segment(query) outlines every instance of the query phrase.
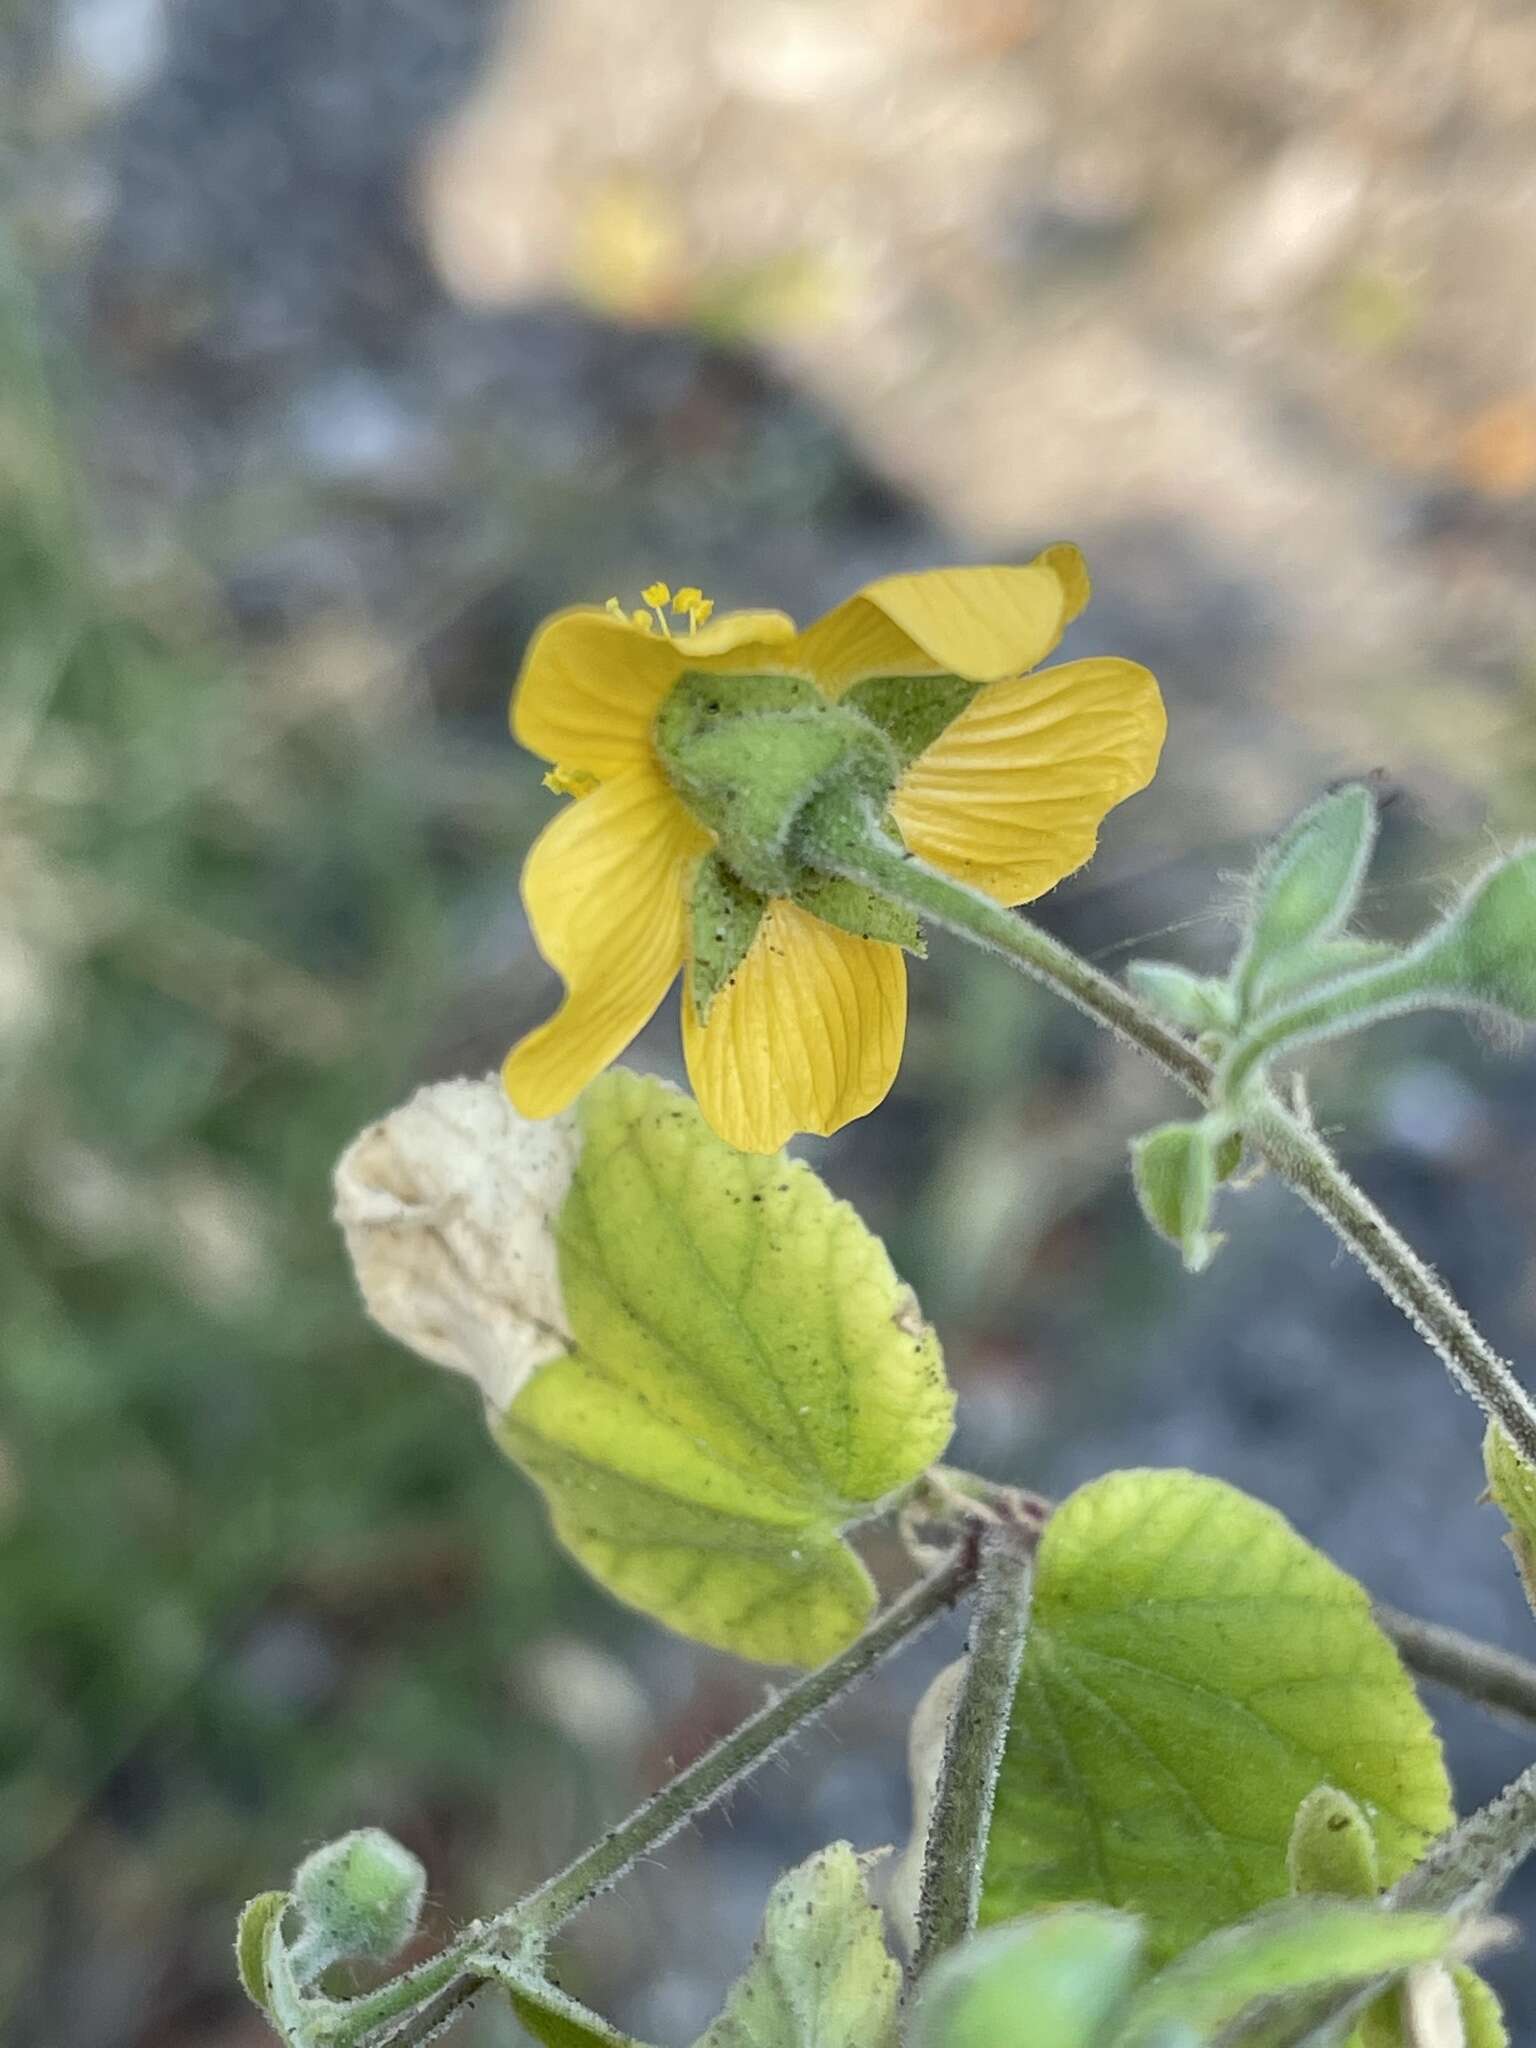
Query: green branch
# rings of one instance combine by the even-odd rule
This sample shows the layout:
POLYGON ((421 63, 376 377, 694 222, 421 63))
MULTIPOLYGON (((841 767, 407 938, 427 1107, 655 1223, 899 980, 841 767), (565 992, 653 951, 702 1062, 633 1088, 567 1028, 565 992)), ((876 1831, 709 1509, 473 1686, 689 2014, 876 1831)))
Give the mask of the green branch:
MULTIPOLYGON (((1148 1012, 1127 990, 1024 918, 906 853, 882 832, 867 804, 835 795, 810 807, 802 824, 800 852, 814 869, 859 883, 931 922, 1008 960, 1147 1056, 1209 1108, 1216 1077, 1210 1063, 1187 1041, 1148 1012)), ((1276 1172, 1323 1219, 1442 1359, 1457 1384, 1502 1425, 1526 1459, 1536 1464, 1536 1402, 1453 1296, 1348 1175, 1314 1131, 1267 1094, 1241 1110, 1247 1136, 1276 1172)))
POLYGON ((1027 1630, 1030 1596, 1032 1540, 1028 1532, 1001 1521, 983 1526, 977 1542, 979 1565, 966 1668, 949 1723, 924 1851, 914 1977, 975 1929, 997 1782, 1018 1683, 1027 1630))
POLYGON ((512 1935, 537 1947, 563 1923, 727 1793, 887 1657, 954 1604, 976 1578, 976 1559, 966 1544, 899 1598, 845 1650, 768 1702, 567 1867, 508 1910, 471 1928, 458 1943, 411 1974, 339 2009, 324 2038, 336 2048, 350 2048, 372 2037, 380 2048, 420 2048, 485 1986, 487 1969, 475 1965, 474 1956, 512 1935), (399 2024, 380 2036, 376 2030, 399 2014, 399 2024))

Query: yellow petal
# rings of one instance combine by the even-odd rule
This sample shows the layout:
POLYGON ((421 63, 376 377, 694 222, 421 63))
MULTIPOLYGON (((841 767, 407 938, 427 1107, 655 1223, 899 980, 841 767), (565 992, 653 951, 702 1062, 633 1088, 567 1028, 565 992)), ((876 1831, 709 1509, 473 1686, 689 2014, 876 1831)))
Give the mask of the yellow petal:
POLYGON ((704 1116, 721 1136, 744 1152, 773 1153, 798 1131, 826 1134, 873 1109, 888 1093, 900 1062, 906 1015, 906 967, 899 947, 843 933, 784 899, 771 902, 746 957, 710 1006, 707 1025, 698 1025, 691 998, 684 1001, 684 1040, 689 1077, 704 1116))
POLYGON ((512 701, 512 728, 520 744, 545 758, 601 776, 617 773, 648 755, 651 726, 661 702, 683 668, 676 643, 603 609, 579 608, 555 614, 538 629, 528 649, 512 701))
POLYGON ((540 627, 529 646, 512 701, 512 728, 521 745, 549 760, 601 776, 617 773, 648 753, 653 718, 673 683, 686 668, 696 665, 748 673, 776 664, 771 650, 794 639, 794 621, 776 610, 727 613, 695 632, 671 637, 648 630, 648 615, 638 612, 633 620, 606 608, 580 607, 555 614, 540 627))
POLYGON ((990 681, 1030 667, 1057 643, 1067 611, 1062 579, 1050 565, 1037 562, 1021 567, 958 568, 887 577, 871 584, 802 633, 788 654, 794 665, 811 674, 834 696, 872 675, 953 674, 975 681, 990 681))
POLYGON ((1062 542, 1048 547, 1035 558, 1035 565, 1043 565, 1051 569, 1062 583, 1065 600, 1064 626, 1077 618, 1090 600, 1092 589, 1091 581, 1082 552, 1074 543, 1062 542))
POLYGON ((736 611, 714 617, 706 614, 707 622, 674 641, 683 668, 706 661, 711 669, 728 668, 740 673, 752 673, 759 667, 782 666, 782 660, 773 653, 795 639, 795 623, 786 613, 774 610, 736 611))
POLYGON ((1115 804, 1146 785, 1154 774, 1167 723, 1155 679, 1144 667, 1117 658, 1092 658, 988 685, 907 771, 890 806, 909 850, 1008 905, 1031 901, 1083 864, 1092 855, 1101 819, 1115 804))
POLYGON ((523 873, 523 898, 540 950, 566 981, 568 994, 554 1017, 522 1040, 508 1056, 502 1073, 507 1093, 522 1115, 538 1118, 558 1112, 626 1046, 654 1012, 684 960, 688 868, 710 841, 674 796, 655 764, 648 762, 622 773, 558 814, 533 845, 523 873))

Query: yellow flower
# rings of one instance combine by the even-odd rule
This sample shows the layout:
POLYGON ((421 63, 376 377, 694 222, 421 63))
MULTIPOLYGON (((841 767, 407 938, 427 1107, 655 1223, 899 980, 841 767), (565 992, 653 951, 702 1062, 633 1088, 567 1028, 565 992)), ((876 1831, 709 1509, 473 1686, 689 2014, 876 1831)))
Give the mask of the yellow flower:
MULTIPOLYGON (((1037 898, 1090 857, 1105 812, 1150 781, 1166 731, 1155 679, 1133 662, 1097 656, 1029 674, 1088 600, 1088 577, 1077 548, 1062 544, 1023 567, 963 568, 889 577, 873 583, 802 632, 777 610, 716 616, 690 585, 671 603, 693 621, 687 633, 670 630, 665 584, 645 591, 655 617, 610 607, 567 610, 544 622, 530 646, 512 703, 518 741, 557 766, 554 785, 577 795, 535 841, 523 874, 523 897, 539 947, 568 985, 559 1012, 515 1046, 503 1070, 508 1095, 524 1116, 556 1114, 627 1045, 656 1009, 680 969, 688 973, 682 1022, 688 1073, 702 1110, 719 1134, 744 1151, 772 1152, 798 1130, 825 1134, 874 1108, 891 1088, 905 1031, 906 971, 900 946, 826 921, 786 894, 765 901, 746 949, 703 1007, 695 999, 693 884, 716 841, 675 790, 654 742, 658 712, 684 674, 807 679, 832 700, 882 678, 947 678, 952 717, 906 761, 887 808, 909 851, 1009 906, 1037 898)), ((923 702, 922 683, 903 701, 923 702)))

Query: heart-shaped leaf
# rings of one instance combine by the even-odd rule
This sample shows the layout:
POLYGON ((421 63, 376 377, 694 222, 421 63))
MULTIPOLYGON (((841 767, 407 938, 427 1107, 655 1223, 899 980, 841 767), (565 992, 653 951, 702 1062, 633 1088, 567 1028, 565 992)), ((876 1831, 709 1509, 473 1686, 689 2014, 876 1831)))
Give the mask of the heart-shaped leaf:
POLYGON ((1142 1914, 1156 1961, 1288 1894, 1287 1850, 1298 1805, 1321 1783, 1347 1793, 1372 1821, 1384 1882, 1393 1882, 1452 1817, 1448 1783, 1434 1730, 1361 1588, 1300 1538, 1278 1513, 1222 1483, 1179 1471, 1114 1473, 1074 1493, 1050 1521, 1039 1549, 1032 1624, 999 1786, 985 1880, 982 1916, 992 1922, 1046 1904, 1093 1901, 1142 1914))
POLYGON ((555 1227, 564 1304, 575 1348, 535 1372, 497 1424, 502 1443, 546 1492, 558 1536, 615 1595, 694 1638, 764 1661, 816 1665, 852 1640, 873 1610, 874 1587, 841 1532, 925 1470, 949 1439, 953 1403, 936 1341, 879 1242, 803 1163, 740 1154, 713 1135, 691 1101, 657 1081, 615 1069, 581 1097, 579 1164, 555 1227))

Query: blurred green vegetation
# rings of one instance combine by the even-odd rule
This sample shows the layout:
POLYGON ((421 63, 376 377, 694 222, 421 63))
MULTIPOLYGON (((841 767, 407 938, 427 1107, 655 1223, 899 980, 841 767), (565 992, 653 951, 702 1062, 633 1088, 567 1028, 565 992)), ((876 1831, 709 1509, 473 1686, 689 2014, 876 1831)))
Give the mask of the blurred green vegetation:
MULTIPOLYGON (((351 1133, 407 1091, 441 995, 445 942, 473 877, 511 886, 519 827, 482 802, 445 819, 431 724, 388 693, 342 702, 222 660, 188 589, 155 589, 135 617, 102 592, 50 403, 26 296, 12 273, 0 280, 0 1668, 0 2030, 12 2044, 181 2039, 179 2006, 227 1986, 230 1915, 242 1894, 280 1880, 307 1843, 364 1819, 395 1827, 430 1856, 432 1802, 472 1812, 488 1840, 516 1840, 517 1774, 504 1769, 508 1654, 573 1590, 532 1501, 491 1449, 475 1409, 372 1332, 361 1316, 327 1211, 330 1164, 351 1133)), ((540 1736, 523 1728, 520 1752, 536 1763, 540 1736)))

